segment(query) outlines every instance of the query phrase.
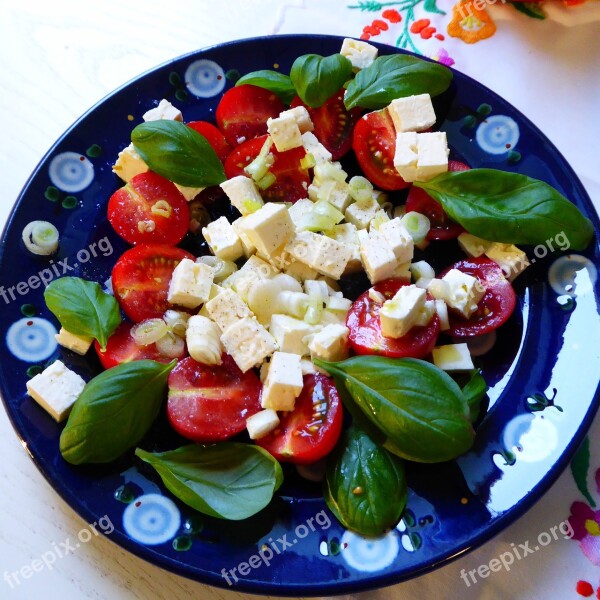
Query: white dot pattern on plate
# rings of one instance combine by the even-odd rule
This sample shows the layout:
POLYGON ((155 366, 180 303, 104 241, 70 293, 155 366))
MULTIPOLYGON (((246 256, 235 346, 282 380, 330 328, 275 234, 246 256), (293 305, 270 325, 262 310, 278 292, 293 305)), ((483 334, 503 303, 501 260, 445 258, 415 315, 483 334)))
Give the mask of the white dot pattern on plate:
POLYGON ((570 254, 558 258, 550 267, 548 273, 548 280, 550 285, 557 294, 562 295, 568 295, 572 297, 581 296, 592 291, 597 279, 597 268, 590 260, 583 256, 576 254, 570 254))
POLYGON ((49 168, 49 176, 54 186, 63 191, 69 193, 75 193, 80 192, 89 186, 92 182, 94 178, 94 168, 91 162, 83 155, 73 152, 64 152, 54 157, 50 163, 49 168))
POLYGON ((181 526, 181 517, 177 506, 168 498, 159 494, 147 494, 139 497, 126 508, 123 515, 123 526, 127 534, 137 542, 147 545, 156 545, 164 543, 173 538, 181 526))
POLYGON ((213 61, 202 59, 193 62, 187 68, 185 72, 185 81, 187 89, 194 95, 201 98, 208 98, 213 97, 221 93, 225 86, 226 80, 224 71, 218 64, 213 61))
POLYGON ((8 330, 6 337, 6 343, 9 350, 16 358, 28 362, 39 362, 47 359, 53 354, 57 347, 57 343, 54 336, 57 332, 56 328, 47 320, 37 317, 21 319, 12 324, 8 330))
POLYGON ((558 433, 554 424, 547 418, 540 414, 523 414, 511 420, 504 429, 503 438, 504 447, 514 453, 518 461, 531 462, 537 462, 543 460, 552 454, 558 443, 558 433))
POLYGON ((394 530, 380 538, 371 539, 364 538, 347 530, 343 535, 341 541, 342 550, 341 555, 350 567, 363 572, 376 572, 384 569, 392 564, 399 552, 399 543, 397 534, 394 530))
POLYGON ((494 115, 486 118, 478 127, 476 133, 476 140, 481 149, 490 154, 503 154, 508 152, 515 147, 520 137, 519 128, 516 122, 510 117, 503 115, 494 115))

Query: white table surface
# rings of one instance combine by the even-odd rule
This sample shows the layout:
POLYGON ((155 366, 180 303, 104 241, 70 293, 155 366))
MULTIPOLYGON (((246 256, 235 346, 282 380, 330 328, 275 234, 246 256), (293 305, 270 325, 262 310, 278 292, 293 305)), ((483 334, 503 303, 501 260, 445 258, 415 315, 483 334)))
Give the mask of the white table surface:
MULTIPOLYGON (((116 87, 149 68, 178 55, 213 43, 264 34, 315 31, 358 36, 361 30, 350 29, 330 10, 335 1, 288 0, 170 1, 145 0, 88 2, 84 1, 19 2, 0 0, 0 222, 3 226, 12 205, 31 171, 56 138, 84 111, 116 87)), ((598 119, 600 36, 595 36, 591 46, 562 48, 559 61, 552 47, 552 28, 550 24, 548 42, 529 49, 541 61, 555 62, 555 78, 538 78, 539 71, 508 49, 501 58, 504 74, 499 74, 474 58, 461 68, 498 92, 524 112, 549 136, 572 164, 598 206, 600 202, 599 164, 600 146, 600 124, 598 119)), ((134 599, 244 598, 249 596, 201 585, 162 570, 136 558, 100 535, 57 563, 55 569, 39 572, 13 589, 0 580, 0 598, 57 600, 87 598, 134 599)), ((4 412, 0 410, 1 491, 0 496, 0 573, 15 571, 68 537, 74 539, 85 523, 63 502, 37 470, 21 446, 4 412)), ((427 592, 447 583, 454 590, 461 568, 471 569, 497 555, 502 545, 527 539, 529 519, 525 517, 483 548, 419 580, 384 590, 352 596, 358 598, 394 598, 429 597, 427 592)), ((558 597, 539 573, 545 560, 547 572, 561 567, 540 552, 506 574, 522 591, 513 598, 558 597), (538 573, 532 582, 530 572, 538 573)), ((463 587, 459 598, 503 598, 503 582, 498 578, 470 588, 463 587)), ((560 496, 549 492, 533 510, 539 515, 548 514, 547 526, 558 524, 555 510, 560 496)), ((535 23, 525 20, 510 34, 522 39, 535 23)), ((566 473, 555 486, 572 486, 566 473)), ((575 543, 564 552, 578 552, 575 543)), ((530 530, 531 538, 541 531, 530 530)))

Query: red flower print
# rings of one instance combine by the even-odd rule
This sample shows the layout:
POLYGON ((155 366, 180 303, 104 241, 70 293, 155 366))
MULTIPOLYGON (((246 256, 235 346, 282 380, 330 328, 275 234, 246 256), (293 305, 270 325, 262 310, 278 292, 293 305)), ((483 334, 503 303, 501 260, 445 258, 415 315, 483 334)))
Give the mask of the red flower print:
POLYGON ((402 17, 398 11, 394 9, 388 9, 383 11, 382 16, 384 18, 388 20, 389 22, 394 23, 399 23, 402 19, 402 17))

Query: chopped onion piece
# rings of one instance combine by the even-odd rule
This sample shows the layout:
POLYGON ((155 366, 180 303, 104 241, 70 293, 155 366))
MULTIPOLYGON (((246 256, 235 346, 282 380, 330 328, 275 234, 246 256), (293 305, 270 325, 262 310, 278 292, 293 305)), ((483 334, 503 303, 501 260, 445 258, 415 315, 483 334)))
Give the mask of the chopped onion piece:
POLYGON ((196 262, 206 264, 214 269, 214 277, 213 281, 216 283, 220 283, 238 270, 237 265, 232 261, 225 260, 215 256, 208 255, 206 256, 202 256, 196 259, 196 262))
POLYGON ((178 358, 182 357, 185 351, 185 342, 182 338, 169 332, 159 340, 156 343, 156 347, 160 354, 168 358, 178 358))
POLYGON ((171 332, 181 337, 185 337, 190 316, 188 313, 187 313, 170 309, 164 313, 163 319, 171 332))
POLYGON ((146 346, 157 342, 167 334, 167 325, 163 319, 157 318, 142 321, 141 323, 135 325, 131 330, 131 335, 135 342, 139 346, 146 346))
POLYGON ((52 224, 46 221, 31 221, 24 229, 22 233, 22 239, 27 249, 34 254, 44 256, 51 255, 58 249, 59 237, 59 233, 56 227, 52 224))
POLYGON ((430 229, 430 221, 426 216, 414 211, 409 211, 401 219, 401 221, 413 239, 416 244, 418 244, 424 241, 430 229))

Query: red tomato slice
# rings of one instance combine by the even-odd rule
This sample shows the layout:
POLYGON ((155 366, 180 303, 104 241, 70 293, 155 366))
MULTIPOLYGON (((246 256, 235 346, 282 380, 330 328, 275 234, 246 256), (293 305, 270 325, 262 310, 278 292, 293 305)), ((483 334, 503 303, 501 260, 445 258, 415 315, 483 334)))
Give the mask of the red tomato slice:
POLYGON ((232 149, 222 133, 215 125, 205 121, 193 121, 186 124, 207 139, 221 161, 224 162, 232 149))
POLYGON ((355 125, 352 145, 359 164, 365 175, 376 187, 386 190, 397 190, 402 189, 410 185, 398 173, 393 162, 396 143, 396 134, 393 122, 386 108, 364 115, 355 125))
MULTIPOLYGON (((463 227, 451 219, 444 210, 441 205, 428 195, 423 189, 412 186, 409 192, 406 203, 406 212, 414 211, 423 214, 430 220, 431 228, 427 235, 427 240, 446 240, 453 239, 465 231, 463 227)), ((452 172, 471 170, 469 166, 459 161, 449 161, 448 170, 452 172)))
POLYGON ((152 318, 161 318, 169 306, 167 299, 169 283, 174 269, 183 258, 196 259, 193 255, 179 248, 162 245, 143 244, 128 250, 119 258, 112 271, 112 283, 114 294, 124 312, 131 320, 138 322, 152 318))
MULTIPOLYGON (((106 369, 111 368, 119 364, 137 360, 148 359, 164 363, 168 363, 173 359, 161 355, 157 349, 155 344, 144 346, 137 345, 130 333, 134 324, 123 322, 119 326, 111 336, 108 341, 106 349, 103 353, 99 344, 96 340, 94 346, 102 366, 106 369)), ((185 351, 179 358, 185 357, 185 351)))
POLYGON ((496 329, 508 320, 516 305, 516 295, 510 282, 506 279, 500 266, 486 257, 464 259, 457 262, 438 276, 442 278, 449 270, 454 268, 477 278, 486 289, 485 295, 479 303, 477 311, 467 319, 451 310, 449 312, 450 329, 445 331, 449 335, 457 337, 471 337, 485 334, 496 329))
POLYGON ((313 108, 305 105, 298 96, 292 102, 291 107, 305 106, 314 125, 314 134, 319 140, 332 154, 333 160, 338 160, 348 152, 352 145, 352 134, 356 123, 360 118, 362 111, 358 108, 348 111, 345 107, 343 101, 345 90, 342 89, 332 96, 321 107, 313 108))
POLYGON ((342 429, 343 413, 341 401, 333 380, 322 374, 304 376, 304 388, 296 401, 294 410, 281 414, 278 428, 256 442, 278 460, 298 464, 310 464, 322 458, 331 452, 337 442, 342 429))
MULTIPOLYGON (((354 350, 357 354, 379 355, 396 358, 408 357, 417 358, 422 358, 429 354, 435 346, 440 330, 440 322, 436 313, 428 325, 422 327, 418 326, 413 327, 405 336, 395 339, 384 337, 381 331, 379 313, 381 305, 370 299, 367 289, 353 304, 347 316, 346 324, 350 331, 349 340, 354 350)), ((401 286, 410 285, 408 281, 397 279, 388 279, 373 286, 375 290, 381 293, 388 299, 392 298, 401 286)))
POLYGON ((222 97, 216 110, 216 118, 217 124, 229 144, 234 147, 245 141, 267 133, 267 118, 276 118, 286 108, 275 94, 266 89, 251 85, 241 85, 228 90, 222 97))
POLYGON ((186 200, 173 183, 153 172, 147 172, 134 176, 128 184, 116 191, 111 197, 108 204, 108 218, 115 231, 130 244, 151 243, 174 245, 180 242, 188 231, 189 217, 189 208, 186 200))
POLYGON ((246 426, 246 419, 261 410, 260 400, 261 384, 253 369, 243 374, 230 356, 224 353, 222 365, 205 365, 197 362, 190 357, 179 362, 170 374, 168 379, 169 391, 167 409, 168 418, 172 426, 180 435, 197 442, 207 443, 225 440, 243 431, 246 426))
MULTIPOLYGON (((283 201, 294 202, 299 199, 307 197, 307 191, 310 180, 308 170, 301 167, 300 162, 306 154, 304 148, 296 148, 283 152, 278 152, 273 145, 271 152, 275 158, 274 163, 270 170, 276 176, 276 181, 265 190, 261 190, 261 195, 266 202, 273 201, 283 201)), ((225 164, 225 172, 228 178, 246 174, 244 169, 259 153, 267 137, 266 135, 248 141, 240 145, 230 154, 225 164)))

